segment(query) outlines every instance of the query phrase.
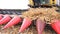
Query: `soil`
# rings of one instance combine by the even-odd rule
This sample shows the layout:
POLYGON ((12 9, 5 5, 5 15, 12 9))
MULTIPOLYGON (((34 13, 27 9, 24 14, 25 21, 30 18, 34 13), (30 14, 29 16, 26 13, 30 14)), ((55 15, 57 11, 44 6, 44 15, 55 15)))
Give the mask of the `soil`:
MULTIPOLYGON (((2 27, 5 25, 1 25, 0 28, 0 34, 37 34, 36 27, 35 26, 31 26, 24 31, 25 32, 20 33, 19 31, 20 25, 16 25, 6 29, 2 30, 2 27)), ((43 34, 56 34, 56 32, 48 25, 46 25, 45 30, 44 28, 43 34)))

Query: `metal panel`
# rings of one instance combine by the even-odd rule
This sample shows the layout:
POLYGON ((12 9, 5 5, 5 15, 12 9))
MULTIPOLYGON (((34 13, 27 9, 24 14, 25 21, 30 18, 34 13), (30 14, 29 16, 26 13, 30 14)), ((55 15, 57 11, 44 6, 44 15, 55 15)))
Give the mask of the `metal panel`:
POLYGON ((56 0, 56 3, 59 7, 60 5, 60 0, 56 0))
POLYGON ((33 0, 29 0, 29 5, 35 6, 34 5, 34 4, 33 0))
POLYGON ((59 1, 59 7, 60 5, 60 0, 59 1))
POLYGON ((49 4, 49 0, 45 0, 45 4, 49 4))
POLYGON ((49 0, 40 0, 40 3, 43 4, 49 4, 49 0))

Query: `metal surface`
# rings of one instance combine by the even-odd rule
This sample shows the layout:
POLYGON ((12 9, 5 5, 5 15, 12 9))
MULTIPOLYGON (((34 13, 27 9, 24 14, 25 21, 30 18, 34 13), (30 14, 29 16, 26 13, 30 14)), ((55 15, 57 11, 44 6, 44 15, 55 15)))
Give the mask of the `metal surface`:
POLYGON ((7 9, 8 10, 2 9, 0 9, 0 14, 6 14, 15 15, 13 14, 21 15, 21 11, 22 12, 28 11, 26 10, 21 10, 17 9, 19 10, 15 10, 11 9, 13 10, 7 9))

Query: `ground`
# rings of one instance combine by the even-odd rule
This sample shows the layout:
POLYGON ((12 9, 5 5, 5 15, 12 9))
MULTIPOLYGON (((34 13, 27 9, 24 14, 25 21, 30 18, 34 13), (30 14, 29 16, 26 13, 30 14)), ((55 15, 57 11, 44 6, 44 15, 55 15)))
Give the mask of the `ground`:
MULTIPOLYGON (((5 25, 1 26, 0 27, 0 34, 37 34, 36 27, 32 25, 24 31, 25 32, 19 33, 19 31, 20 25, 16 25, 9 28, 2 30, 1 28, 5 25)), ((49 25, 47 26, 46 27, 44 30, 43 34, 56 34, 56 32, 52 29, 51 28, 49 25)))

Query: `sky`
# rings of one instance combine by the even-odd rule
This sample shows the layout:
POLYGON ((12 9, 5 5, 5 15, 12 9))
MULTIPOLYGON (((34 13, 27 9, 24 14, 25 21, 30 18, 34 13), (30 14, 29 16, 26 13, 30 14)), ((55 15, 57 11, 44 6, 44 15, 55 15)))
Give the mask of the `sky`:
POLYGON ((27 0, 0 0, 0 9, 28 9, 29 7, 28 8, 29 1, 27 0))

